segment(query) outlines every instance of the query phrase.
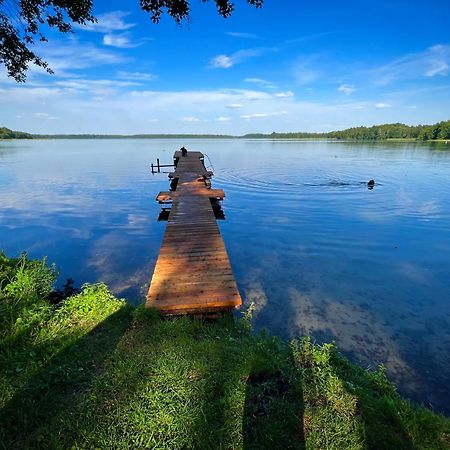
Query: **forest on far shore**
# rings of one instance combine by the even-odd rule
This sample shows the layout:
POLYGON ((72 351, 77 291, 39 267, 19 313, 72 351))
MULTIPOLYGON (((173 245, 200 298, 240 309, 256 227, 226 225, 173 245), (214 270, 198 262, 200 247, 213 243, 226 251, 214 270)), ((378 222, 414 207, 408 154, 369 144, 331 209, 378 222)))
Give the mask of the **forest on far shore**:
POLYGON ((311 138, 322 138, 344 140, 375 140, 398 139, 437 140, 441 140, 450 139, 450 120, 446 120, 432 125, 423 125, 411 126, 400 123, 376 125, 369 127, 355 127, 339 131, 320 133, 294 132, 290 133, 253 134, 248 134, 243 137, 250 138, 277 138, 288 139, 311 138))
POLYGON ((0 139, 29 139, 34 137, 30 134, 23 132, 10 130, 9 128, 4 127, 0 127, 0 139))
POLYGON ((450 139, 450 120, 446 120, 432 125, 423 125, 411 126, 400 123, 376 125, 370 127, 360 126, 338 131, 320 133, 300 132, 292 132, 282 133, 274 132, 269 134, 259 133, 252 133, 241 136, 205 134, 142 134, 132 135, 84 134, 32 134, 19 131, 14 131, 4 127, 0 127, 0 139, 30 139, 34 138, 49 139, 61 138, 70 139, 134 138, 209 138, 253 138, 288 139, 312 139, 317 138, 326 139, 349 140, 375 140, 398 139, 409 139, 426 141, 431 140, 443 140, 450 139))

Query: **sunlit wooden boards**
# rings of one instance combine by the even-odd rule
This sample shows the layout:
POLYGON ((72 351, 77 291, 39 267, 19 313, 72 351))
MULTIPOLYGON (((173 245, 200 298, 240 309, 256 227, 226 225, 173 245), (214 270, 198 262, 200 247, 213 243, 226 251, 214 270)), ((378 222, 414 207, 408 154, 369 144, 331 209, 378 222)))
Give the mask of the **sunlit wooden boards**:
POLYGON ((186 314, 205 314, 235 308, 241 305, 242 301, 234 278, 225 246, 213 212, 210 199, 221 200, 225 195, 222 189, 207 189, 205 179, 213 175, 204 168, 202 152, 189 152, 184 158, 179 151, 174 154, 177 169, 170 174, 170 178, 179 178, 176 191, 160 192, 156 198, 160 203, 172 201, 172 207, 169 215, 168 222, 148 293, 146 306, 156 308, 163 314, 169 315, 186 314))
MULTIPOLYGON (((203 196, 214 199, 219 200, 223 200, 225 197, 225 192, 221 189, 209 189, 203 190, 202 188, 202 192, 198 193, 197 195, 203 196)), ((161 203, 171 201, 173 201, 173 199, 177 194, 177 192, 167 191, 162 191, 157 195, 156 200, 161 203)))

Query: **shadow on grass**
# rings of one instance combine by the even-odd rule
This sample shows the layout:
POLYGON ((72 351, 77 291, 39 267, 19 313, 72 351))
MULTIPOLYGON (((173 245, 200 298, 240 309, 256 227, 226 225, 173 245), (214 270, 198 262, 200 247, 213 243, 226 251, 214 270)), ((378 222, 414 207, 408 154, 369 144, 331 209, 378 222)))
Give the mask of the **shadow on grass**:
POLYGON ((60 415, 70 416, 76 401, 76 397, 89 389, 91 382, 101 369, 103 364, 113 351, 130 324, 131 316, 129 307, 123 307, 77 341, 60 352, 44 367, 37 372, 14 396, 0 412, 0 448, 8 449, 17 448, 53 448, 48 430, 55 427, 50 424, 60 415))
MULTIPOLYGON (((277 338, 254 335, 243 326, 225 318, 222 322, 215 325, 215 330, 223 334, 218 344, 211 348, 213 352, 208 358, 209 365, 202 391, 203 399, 201 409, 202 415, 198 417, 193 434, 199 438, 193 447, 201 449, 212 448, 273 449, 304 449, 302 387, 300 373, 296 368, 288 347, 277 338)), ((204 336, 211 341, 211 331, 204 336)), ((203 357, 196 354, 193 359, 203 357)))
POLYGON ((302 385, 299 370, 288 374, 279 369, 271 370, 261 370, 261 367, 254 366, 247 380, 243 424, 243 446, 244 450, 259 449, 305 449, 305 442, 303 426, 304 422, 303 416, 304 412, 302 385))
POLYGON ((186 318, 163 320, 143 316, 137 320, 126 334, 108 364, 108 368, 99 376, 82 406, 86 412, 79 416, 78 439, 70 441, 83 448, 152 448, 171 449, 259 448, 302 448, 302 407, 299 374, 293 363, 286 362, 289 357, 289 349, 278 340, 268 339, 267 345, 259 345, 264 339, 257 338, 232 321, 202 322, 186 318))
MULTIPOLYGON (((144 311, 131 318, 130 309, 124 308, 111 316, 72 346, 59 353, 46 367, 40 370, 0 413, 0 446, 6 449, 19 448, 136 448, 185 449, 233 448, 254 449, 303 449, 307 441, 309 448, 348 449, 407 449, 424 448, 414 442, 407 430, 408 409, 382 375, 369 375, 340 356, 333 346, 316 347, 308 341, 288 346, 278 338, 253 333, 241 324, 223 321, 208 323, 186 318, 161 320, 151 312, 144 311)), ((429 430, 421 424, 419 432, 429 430)), ((408 419, 413 421, 418 419, 413 415, 408 419)))
POLYGON ((410 434, 406 429, 407 421, 411 420, 408 426, 413 426, 414 417, 406 412, 410 405, 406 401, 400 398, 394 387, 386 378, 384 372, 364 373, 363 369, 355 365, 351 365, 349 361, 340 355, 334 354, 331 359, 332 376, 337 377, 341 382, 347 396, 355 398, 355 418, 362 424, 364 449, 373 450, 394 449, 401 450, 419 450, 420 447, 414 444, 410 434))
POLYGON ((441 441, 445 433, 445 426, 439 417, 435 416, 429 411, 414 408, 397 394, 395 388, 386 378, 384 370, 380 369, 376 372, 370 372, 352 364, 340 354, 335 346, 331 344, 319 346, 312 343, 306 338, 292 345, 295 360, 302 373, 304 409, 304 433, 309 447, 333 449, 349 448, 353 449, 360 448, 377 450, 388 449, 397 449, 442 448, 441 441))

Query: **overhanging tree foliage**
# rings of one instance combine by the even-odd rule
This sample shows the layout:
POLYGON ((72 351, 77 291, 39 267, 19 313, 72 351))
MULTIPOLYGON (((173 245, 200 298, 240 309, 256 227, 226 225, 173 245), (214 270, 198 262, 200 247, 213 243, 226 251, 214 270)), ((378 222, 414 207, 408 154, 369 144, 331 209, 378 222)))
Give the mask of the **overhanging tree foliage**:
MULTIPOLYGON (((24 82, 26 78, 26 72, 30 63, 45 68, 50 74, 52 71, 46 62, 37 55, 30 47, 37 41, 47 42, 44 32, 45 28, 54 28, 63 33, 72 32, 72 23, 85 24, 89 22, 95 23, 96 19, 92 14, 93 0, 0 0, 0 63, 5 65, 8 75, 18 82, 24 82)), ((140 0, 140 5, 143 10, 149 13, 152 22, 159 23, 162 14, 166 13, 179 24, 190 16, 190 0, 140 0)), ((229 17, 235 8, 231 0, 214 0, 218 13, 225 18, 229 17)), ((249 4, 258 8, 262 6, 264 0, 246 0, 249 4)), ((205 3, 210 0, 201 0, 205 3)))

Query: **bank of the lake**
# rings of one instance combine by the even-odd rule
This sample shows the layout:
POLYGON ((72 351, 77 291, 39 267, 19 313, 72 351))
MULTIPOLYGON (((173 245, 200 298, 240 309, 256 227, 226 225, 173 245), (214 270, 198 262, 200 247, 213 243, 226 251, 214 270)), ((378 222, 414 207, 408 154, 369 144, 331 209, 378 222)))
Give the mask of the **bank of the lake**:
POLYGON ((387 379, 381 366, 377 371, 364 370, 344 359, 333 344, 316 345, 307 338, 287 342, 251 330, 251 311, 238 321, 231 318, 208 322, 187 318, 162 320, 153 312, 129 305, 113 296, 104 284, 87 285, 78 293, 52 304, 62 293, 50 294, 57 273, 43 261, 20 258, 12 259, 0 254, 0 406, 0 447, 5 448, 165 448, 169 449, 204 448, 412 449, 444 449, 450 446, 450 419, 403 400, 387 379))

